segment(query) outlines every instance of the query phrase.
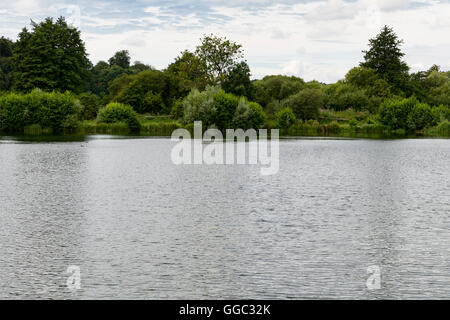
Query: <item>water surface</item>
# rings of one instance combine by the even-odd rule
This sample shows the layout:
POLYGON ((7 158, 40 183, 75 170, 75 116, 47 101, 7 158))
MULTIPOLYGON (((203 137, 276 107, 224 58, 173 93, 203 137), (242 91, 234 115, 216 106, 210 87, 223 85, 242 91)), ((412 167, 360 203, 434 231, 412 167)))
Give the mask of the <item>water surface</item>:
POLYGON ((259 166, 174 166, 169 157, 174 143, 167 139, 91 137, 48 143, 41 141, 28 142, 4 137, 0 142, 0 298, 105 299, 117 298, 158 299, 231 299, 244 298, 265 299, 348 298, 352 299, 447 298, 450 294, 450 140, 281 140, 280 145, 280 172, 273 176, 261 176, 259 166), (67 269, 71 264, 81 268, 81 290, 73 292, 66 287, 67 269), (381 267, 381 290, 367 290, 367 267, 372 265, 381 267))

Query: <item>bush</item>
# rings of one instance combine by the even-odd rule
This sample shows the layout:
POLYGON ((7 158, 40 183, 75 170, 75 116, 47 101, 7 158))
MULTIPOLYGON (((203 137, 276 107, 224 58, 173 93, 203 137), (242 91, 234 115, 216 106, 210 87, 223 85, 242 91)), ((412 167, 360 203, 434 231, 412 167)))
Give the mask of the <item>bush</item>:
POLYGON ((53 92, 49 93, 37 89, 28 94, 9 93, 0 97, 0 129, 6 131, 19 132, 23 131, 25 126, 35 125, 39 125, 44 128, 50 128, 55 130, 68 129, 73 129, 77 124, 81 111, 81 106, 77 98, 68 92, 64 93, 53 92))
POLYGON ((407 120, 408 128, 412 130, 421 130, 427 127, 436 125, 436 121, 434 116, 433 116, 431 107, 428 104, 420 103, 415 105, 409 114, 407 120))
POLYGON ((450 121, 445 121, 441 123, 440 123, 437 128, 437 131, 439 135, 448 136, 450 136, 450 121))
POLYGON ((86 120, 92 120, 96 118, 101 105, 101 100, 97 95, 90 93, 83 93, 78 96, 82 106, 82 118, 86 120))
POLYGON ((278 112, 277 117, 278 126, 283 129, 287 129, 291 126, 296 123, 296 117, 292 109, 287 107, 288 108, 284 108, 278 112))
POLYGON ((323 106, 325 96, 323 92, 319 89, 305 89, 297 94, 291 96, 287 99, 283 103, 285 107, 290 107, 294 112, 297 118, 305 120, 313 119, 317 119, 319 112, 319 108, 323 106))
POLYGON ((435 119, 438 122, 446 120, 450 121, 450 108, 449 106, 441 105, 440 106, 432 108, 432 112, 435 119))
POLYGON ((232 127, 232 121, 239 103, 239 98, 230 93, 226 93, 222 90, 221 90, 215 94, 213 98, 214 100, 214 106, 216 110, 216 116, 214 122, 218 129, 223 130, 227 129, 232 127))
POLYGON ((201 92, 194 88, 183 101, 182 106, 184 110, 184 116, 183 123, 189 124, 195 121, 202 121, 203 126, 206 128, 214 127, 222 130, 230 128, 257 128, 262 126, 265 122, 266 117, 262 108, 258 103, 250 102, 244 97, 239 98, 222 90, 217 87, 207 87, 205 91, 201 92))
POLYGON ((139 130, 140 126, 136 113, 131 106, 118 103, 110 103, 105 107, 101 109, 98 114, 97 121, 100 123, 105 123, 110 124, 112 123, 123 122, 127 124, 130 130, 134 132, 139 130))
POLYGON ((409 115, 414 108, 419 102, 414 96, 410 98, 401 100, 390 100, 386 101, 380 106, 379 113, 379 120, 381 123, 390 127, 394 130, 400 129, 404 129, 408 128, 408 119, 409 115))
POLYGON ((220 88, 216 87, 207 87, 206 90, 201 92, 196 89, 191 90, 187 97, 183 100, 182 107, 184 111, 184 117, 183 121, 187 124, 192 123, 195 121, 203 121, 203 126, 208 127, 215 125, 216 115, 217 111, 214 102, 214 95, 220 91, 220 88))
POLYGON ((241 97, 235 112, 232 123, 233 128, 240 128, 246 130, 251 128, 253 129, 257 129, 263 126, 265 122, 266 117, 264 112, 261 106, 257 103, 253 102, 249 102, 243 97, 241 97))

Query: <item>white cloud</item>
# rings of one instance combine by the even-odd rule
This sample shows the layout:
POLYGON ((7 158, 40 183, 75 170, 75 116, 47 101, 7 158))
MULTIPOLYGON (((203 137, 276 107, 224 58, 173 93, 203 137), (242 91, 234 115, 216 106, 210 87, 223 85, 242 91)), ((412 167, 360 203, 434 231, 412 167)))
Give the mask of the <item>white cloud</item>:
MULTIPOLYGON (((357 65, 362 59, 361 51, 367 48, 368 39, 376 35, 381 27, 386 24, 393 27, 399 37, 405 40, 404 50, 406 54, 405 60, 414 68, 427 68, 434 63, 449 67, 450 29, 450 2, 431 0, 357 0, 352 2, 341 0, 329 0, 295 3, 275 4, 267 0, 246 2, 235 0, 225 3, 219 0, 199 2, 171 7, 165 2, 148 1, 138 12, 125 13, 130 5, 121 4, 95 0, 90 3, 80 0, 85 5, 81 7, 81 29, 91 58, 94 62, 107 59, 118 49, 129 49, 133 60, 139 60, 163 69, 184 49, 193 50, 203 34, 213 33, 242 43, 254 77, 261 77, 268 74, 294 74, 309 80, 315 79, 326 82, 335 81, 343 77, 348 69, 357 65)), ((1 9, 9 13, 1 17, 2 29, 7 35, 16 34, 38 14, 54 14, 47 10, 53 5, 46 0, 9 2, 1 9)))

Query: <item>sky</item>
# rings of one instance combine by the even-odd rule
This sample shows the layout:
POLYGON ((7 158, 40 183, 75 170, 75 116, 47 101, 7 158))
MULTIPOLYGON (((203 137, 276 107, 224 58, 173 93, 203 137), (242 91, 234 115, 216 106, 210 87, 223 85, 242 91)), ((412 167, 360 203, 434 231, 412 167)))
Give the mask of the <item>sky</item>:
POLYGON ((369 39, 375 36, 383 25, 390 25, 404 42, 403 49, 406 61, 413 71, 425 70, 436 63, 446 70, 450 70, 450 0, 283 0, 279 1, 259 0, 199 0, 195 1, 181 0, 168 1, 154 0, 0 0, 0 35, 15 39, 22 28, 30 25, 30 18, 37 23, 46 17, 66 16, 69 22, 80 29, 91 61, 108 60, 116 51, 124 49, 129 51, 133 61, 140 61, 160 69, 166 68, 183 49, 194 50, 203 35, 212 33, 232 40, 243 45, 245 57, 252 70, 252 78, 257 79, 270 74, 298 75, 307 81, 314 80, 329 83, 342 79, 347 71, 363 60, 362 50, 367 49, 369 39))

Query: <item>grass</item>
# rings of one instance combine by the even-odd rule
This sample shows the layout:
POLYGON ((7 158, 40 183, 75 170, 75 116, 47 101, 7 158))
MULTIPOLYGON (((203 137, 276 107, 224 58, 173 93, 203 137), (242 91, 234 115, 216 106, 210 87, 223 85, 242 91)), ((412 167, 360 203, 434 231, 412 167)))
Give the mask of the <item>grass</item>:
MULTIPOLYGON (((388 127, 382 125, 377 121, 376 116, 365 112, 358 112, 350 109, 342 111, 321 110, 320 115, 318 120, 299 121, 288 129, 280 129, 280 136, 321 136, 344 137, 376 138, 395 137, 404 137, 408 134, 403 130, 393 131, 388 127)), ((169 116, 154 116, 145 114, 143 115, 138 115, 140 124, 140 130, 139 134, 146 136, 171 136, 174 130, 184 127, 192 133, 193 129, 193 125, 185 125, 169 116)), ((79 127, 76 133, 83 135, 88 134, 107 134, 126 135, 131 133, 126 123, 119 122, 110 124, 100 123, 94 120, 85 120, 79 123, 79 127)), ((438 126, 426 129, 417 133, 419 135, 433 137, 439 136, 446 137, 450 137, 450 121, 443 121, 438 126)), ((43 128, 39 125, 31 125, 24 128, 24 134, 29 135, 40 135, 53 133, 47 128, 43 128)), ((264 128, 271 129, 277 129, 277 123, 276 119, 268 117, 264 128)))

